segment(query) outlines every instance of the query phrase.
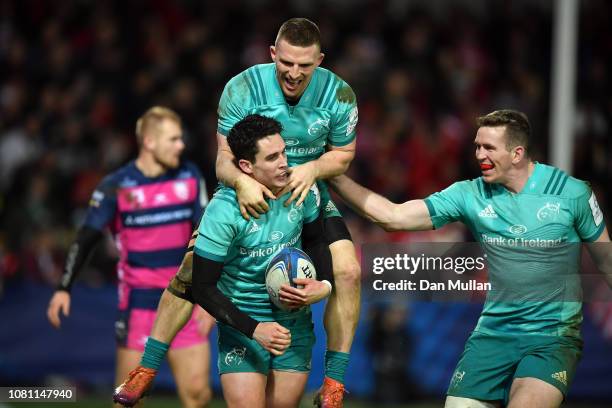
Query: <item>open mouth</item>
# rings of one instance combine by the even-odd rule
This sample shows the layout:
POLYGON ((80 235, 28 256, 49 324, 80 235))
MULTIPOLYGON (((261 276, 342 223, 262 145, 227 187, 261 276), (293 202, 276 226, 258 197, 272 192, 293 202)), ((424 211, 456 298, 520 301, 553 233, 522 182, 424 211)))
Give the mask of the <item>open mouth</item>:
POLYGON ((487 170, 492 170, 494 167, 494 165, 489 163, 480 163, 480 168, 482 172, 489 171, 487 170))
POLYGON ((303 80, 290 80, 286 78, 285 78, 284 82, 286 87, 289 91, 296 91, 300 85, 302 81, 303 80))

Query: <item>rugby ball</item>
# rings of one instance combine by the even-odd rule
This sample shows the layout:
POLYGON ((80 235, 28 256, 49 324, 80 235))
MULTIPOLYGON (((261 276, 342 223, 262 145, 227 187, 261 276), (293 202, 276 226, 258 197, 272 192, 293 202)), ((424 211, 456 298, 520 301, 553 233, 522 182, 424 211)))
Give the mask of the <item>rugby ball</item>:
POLYGON ((283 310, 289 310, 287 306, 280 300, 279 295, 280 287, 284 284, 300 288, 302 287, 293 283, 293 279, 298 278, 307 278, 316 279, 316 271, 313 263, 311 259, 306 253, 299 249, 291 247, 285 247, 270 260, 266 269, 265 283, 271 302, 277 307, 283 310))

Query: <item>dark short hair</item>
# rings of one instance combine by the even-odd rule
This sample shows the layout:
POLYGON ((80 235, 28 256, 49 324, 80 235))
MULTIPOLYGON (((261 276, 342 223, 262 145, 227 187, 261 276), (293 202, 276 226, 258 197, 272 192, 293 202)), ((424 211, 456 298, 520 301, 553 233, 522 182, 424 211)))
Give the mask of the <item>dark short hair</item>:
POLYGON ((507 109, 502 110, 497 110, 486 115, 477 118, 476 122, 478 127, 498 127, 505 126, 506 142, 506 148, 509 150, 517 146, 523 146, 528 155, 529 141, 531 134, 531 127, 527 115, 518 111, 507 109))
POLYGON ((227 141, 237 161, 243 159, 255 162, 255 157, 258 152, 257 142, 261 139, 268 136, 281 133, 282 129, 282 125, 277 120, 264 116, 256 114, 252 114, 245 117, 234 125, 228 134, 227 141))
POLYGON ((321 38, 318 26, 310 20, 306 18, 292 18, 282 24, 278 32, 275 43, 276 45, 282 39, 286 40, 290 45, 304 47, 308 47, 315 44, 321 48, 321 38))

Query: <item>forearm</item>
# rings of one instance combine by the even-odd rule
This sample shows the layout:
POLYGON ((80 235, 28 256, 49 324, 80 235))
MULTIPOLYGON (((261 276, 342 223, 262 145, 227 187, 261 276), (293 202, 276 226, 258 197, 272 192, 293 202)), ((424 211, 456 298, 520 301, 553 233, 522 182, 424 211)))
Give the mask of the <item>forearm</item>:
POLYGON ((396 205, 384 197, 358 184, 351 179, 345 176, 330 178, 330 183, 333 188, 350 207, 360 215, 387 230, 393 225, 394 206, 396 205))
POLYGON ((231 326, 251 338, 259 322, 253 319, 245 313, 241 311, 218 289, 216 285, 221 273, 222 264, 194 255, 193 290, 193 296, 196 302, 212 316, 218 321, 231 326))
POLYGON ((77 274, 83 266, 96 245, 101 240, 103 236, 102 232, 89 227, 83 227, 77 232, 77 236, 75 240, 72 244, 69 249, 64 267, 64 271, 57 288, 59 290, 70 292, 72 286, 76 278, 77 274))
POLYGON ((216 168, 216 175, 218 180, 224 184, 228 186, 234 187, 238 178, 246 176, 236 165, 234 162, 234 156, 229 150, 221 149, 217 153, 216 168))
POLYGON ((387 231, 414 231, 429 230, 433 229, 433 224, 425 201, 420 199, 408 201, 401 204, 397 204, 393 203, 384 197, 358 184, 348 177, 343 175, 330 180, 330 183, 336 192, 357 212, 364 217, 375 223, 387 231))
POLYGON ((328 151, 312 162, 316 169, 316 179, 318 180, 327 179, 344 174, 348 169, 354 157, 354 149, 348 149, 344 150, 332 150, 328 151))

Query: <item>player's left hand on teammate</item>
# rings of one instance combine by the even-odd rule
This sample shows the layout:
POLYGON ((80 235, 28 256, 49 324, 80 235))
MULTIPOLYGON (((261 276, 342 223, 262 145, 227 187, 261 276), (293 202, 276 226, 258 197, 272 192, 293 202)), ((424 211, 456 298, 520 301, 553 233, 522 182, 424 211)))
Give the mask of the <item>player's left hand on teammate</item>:
POLYGON ((302 286, 302 288, 297 288, 287 285, 282 285, 279 292, 280 300, 288 306, 293 309, 316 303, 330 295, 331 291, 329 286, 323 282, 314 279, 296 278, 292 281, 298 285, 302 286))
POLYGON ((297 199, 296 205, 300 205, 306 198, 309 190, 316 180, 317 179, 318 171, 316 164, 312 162, 309 162, 290 168, 289 182, 277 196, 280 197, 289 191, 293 191, 291 195, 285 202, 284 205, 287 206, 296 199, 297 199))

